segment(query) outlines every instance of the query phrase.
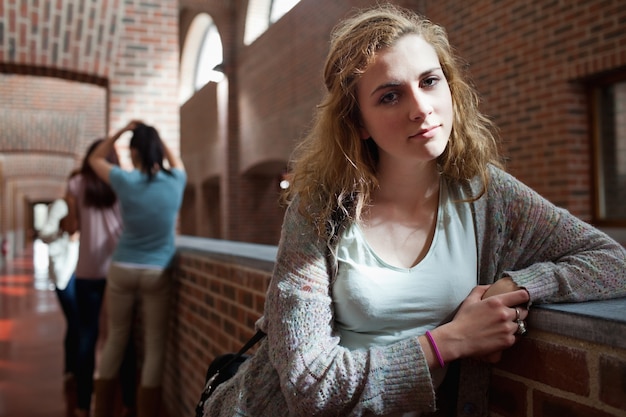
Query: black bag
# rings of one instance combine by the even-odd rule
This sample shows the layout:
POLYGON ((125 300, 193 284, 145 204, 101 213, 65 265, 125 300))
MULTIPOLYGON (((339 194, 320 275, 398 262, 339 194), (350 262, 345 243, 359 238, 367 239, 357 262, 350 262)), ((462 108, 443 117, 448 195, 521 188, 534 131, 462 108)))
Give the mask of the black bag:
POLYGON ((215 389, 222 383, 233 377, 242 363, 251 356, 245 354, 248 350, 258 342, 265 337, 265 333, 259 330, 237 353, 228 353, 217 357, 210 363, 205 376, 205 385, 199 401, 196 407, 196 417, 203 417, 203 406, 215 389))

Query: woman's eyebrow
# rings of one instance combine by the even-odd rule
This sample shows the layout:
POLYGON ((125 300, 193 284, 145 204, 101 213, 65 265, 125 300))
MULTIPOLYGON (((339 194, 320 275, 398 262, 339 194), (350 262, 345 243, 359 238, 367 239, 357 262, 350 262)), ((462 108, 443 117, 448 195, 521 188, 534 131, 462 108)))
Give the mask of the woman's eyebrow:
MULTIPOLYGON (((374 95, 375 94, 380 90, 387 89, 387 88, 396 87, 402 84, 401 82, 397 81, 389 81, 389 82, 382 84, 378 86, 371 92, 370 96, 374 95)), ((440 71, 442 67, 434 67, 424 71, 420 74, 419 78, 422 78, 436 71, 440 71)))

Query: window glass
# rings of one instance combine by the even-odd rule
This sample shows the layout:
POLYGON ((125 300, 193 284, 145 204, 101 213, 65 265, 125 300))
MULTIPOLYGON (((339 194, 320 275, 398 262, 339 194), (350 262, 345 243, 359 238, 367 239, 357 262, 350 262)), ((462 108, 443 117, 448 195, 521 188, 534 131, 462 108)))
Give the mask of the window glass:
POLYGON ((211 81, 219 82, 223 77, 223 73, 215 70, 215 67, 223 62, 223 52, 221 38, 215 25, 212 21, 206 29, 199 52, 194 80, 194 85, 196 92, 206 84, 211 81))
POLYGON ((620 223, 626 221, 626 79, 612 84, 600 87, 595 90, 595 111, 597 123, 597 136, 595 141, 597 204, 597 215, 601 221, 612 223, 620 223))
POLYGON ((182 48, 180 65, 179 102, 181 104, 188 100, 199 89, 211 81, 219 82, 225 75, 213 69, 223 61, 223 49, 220 35, 211 17, 205 13, 199 13, 194 18, 185 36, 185 40, 182 48))
POLYGON ((270 19, 269 17, 270 24, 275 22, 279 19, 296 5, 300 0, 272 0, 270 10, 270 19))
POLYGON ((246 24, 244 34, 244 44, 249 45, 268 29, 272 24, 278 20, 296 5, 301 0, 249 0, 246 17, 246 24))

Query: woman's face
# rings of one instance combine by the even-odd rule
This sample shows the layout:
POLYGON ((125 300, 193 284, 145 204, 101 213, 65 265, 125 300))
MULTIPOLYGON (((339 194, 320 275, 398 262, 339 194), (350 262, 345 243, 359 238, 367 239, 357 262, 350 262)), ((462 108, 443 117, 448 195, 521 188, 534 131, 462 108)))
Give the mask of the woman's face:
POLYGON ((379 148, 380 164, 413 164, 433 161, 442 154, 446 147, 451 133, 453 120, 453 110, 451 93, 434 48, 418 35, 411 34, 400 38, 394 46, 377 52, 375 58, 357 83, 357 98, 362 118, 361 139, 372 138, 379 148))

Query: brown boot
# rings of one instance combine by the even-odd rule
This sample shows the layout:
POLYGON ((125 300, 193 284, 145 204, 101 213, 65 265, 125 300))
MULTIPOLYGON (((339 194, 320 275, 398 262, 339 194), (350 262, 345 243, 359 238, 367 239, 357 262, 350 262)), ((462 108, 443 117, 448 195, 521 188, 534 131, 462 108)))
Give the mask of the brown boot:
POLYGON ((64 378, 64 387, 63 391, 66 407, 66 417, 74 417, 74 411, 77 406, 77 401, 76 382, 75 378, 73 374, 66 374, 64 378))
POLYGON ((115 408, 116 393, 117 387, 117 380, 96 379, 94 384, 95 386, 95 410, 94 417, 113 417, 115 408))
POLYGON ((136 411, 137 410, 133 407, 122 406, 121 412, 120 412, 119 416, 122 417, 135 417, 137 416, 136 411))
POLYGON ((140 386, 139 388, 137 402, 137 417, 157 417, 160 415, 161 401, 161 387, 146 387, 140 386))

